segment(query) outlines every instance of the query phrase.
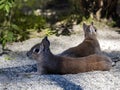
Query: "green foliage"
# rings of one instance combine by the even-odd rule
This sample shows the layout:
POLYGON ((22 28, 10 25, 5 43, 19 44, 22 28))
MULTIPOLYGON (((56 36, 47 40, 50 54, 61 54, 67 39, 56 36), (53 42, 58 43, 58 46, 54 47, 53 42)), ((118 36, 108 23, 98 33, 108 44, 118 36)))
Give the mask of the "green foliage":
POLYGON ((8 43, 10 43, 14 41, 21 41, 27 39, 28 37, 27 36, 29 35, 26 35, 27 32, 23 30, 22 30, 16 25, 11 23, 10 25, 7 25, 1 28, 0 33, 0 43, 1 43, 4 50, 6 43, 10 42, 8 43))
POLYGON ((0 3, 0 10, 2 10, 6 11, 7 15, 9 13, 11 8, 13 7, 14 1, 15 0, 1 0, 0 3))
POLYGON ((49 36, 54 34, 56 32, 51 30, 52 29, 46 28, 44 31, 46 36, 49 36))
POLYGON ((3 24, 1 29, 0 30, 0 41, 2 44, 3 50, 6 44, 6 42, 10 42, 13 41, 13 32, 12 32, 7 29, 10 29, 10 18, 8 16, 10 12, 10 10, 13 6, 14 2, 14 0, 1 0, 0 3, 0 11, 4 13, 2 15, 4 16, 1 16, 5 18, 4 19, 5 23, 3 24), (4 12, 5 10, 5 14, 4 12))
POLYGON ((7 42, 9 42, 13 41, 13 33, 7 30, 4 30, 4 32, 1 32, 1 36, 0 40, 2 44, 3 48, 4 48, 7 42))
MULTIPOLYGON (((43 16, 28 15, 15 14, 17 15, 13 17, 15 18, 11 20, 10 23, 8 23, 4 25, 4 24, 5 23, 1 24, 2 29, 1 27, 0 31, 0 41, 2 44, 3 48, 4 48, 7 42, 20 41, 21 41, 25 40, 29 38, 29 33, 30 29, 32 29, 36 31, 36 29, 39 33, 41 30, 42 29, 48 28, 48 26, 46 22, 45 18, 41 17, 43 16)), ((9 22, 8 20, 7 22, 9 22)))
POLYGON ((35 29, 33 30, 41 31, 41 29, 43 29, 47 27, 48 29, 48 26, 46 22, 46 19, 44 17, 40 16, 38 16, 34 15, 33 10, 31 9, 31 13, 29 14, 24 14, 28 11, 25 11, 25 13, 21 11, 24 7, 24 5, 28 7, 31 6, 32 8, 32 5, 36 3, 34 2, 36 1, 32 0, 32 3, 27 0, 16 0, 18 1, 10 0, 1 0, 0 3, 0 17, 4 17, 2 18, 0 18, 0 43, 1 43, 4 50, 6 43, 11 42, 17 41, 21 41, 25 40, 29 38, 29 33, 30 29, 35 29))
POLYGON ((26 29, 32 29, 40 31, 41 29, 42 27, 42 29, 46 27, 47 27, 46 21, 44 17, 40 16, 30 15, 18 14, 20 13, 16 14, 15 17, 14 15, 15 19, 13 22, 14 24, 16 21, 16 26, 17 24, 20 28, 25 30, 26 29), (20 18, 17 18, 18 17, 20 18))
POLYGON ((89 23, 93 22, 93 18, 89 17, 90 18, 87 18, 83 16, 82 19, 82 21, 89 23))
MULTIPOLYGON (((62 24, 66 25, 66 27, 70 26, 76 23, 77 24, 81 22, 82 21, 91 22, 93 18, 90 18, 91 13, 94 15, 92 16, 96 15, 97 10, 99 10, 99 2, 96 0, 75 0, 62 0, 64 1, 58 0, 19 0, 0 0, 0 17, 3 17, 1 18, 0 19, 0 42, 2 45, 4 49, 6 44, 6 43, 11 42, 18 41, 22 41, 28 39, 30 33, 35 31, 43 33, 42 32, 43 30, 44 34, 49 36, 50 35, 55 33, 55 32, 51 30, 50 26, 48 25, 47 20, 50 22, 51 22, 51 26, 57 24, 55 23, 61 21, 61 25, 62 24), (44 16, 43 17, 44 11, 47 7, 43 7, 43 6, 47 6, 47 3, 49 8, 50 7, 51 7, 50 11, 52 11, 52 10, 56 12, 55 15, 47 16, 48 15, 44 16), (39 10, 42 6, 43 11, 42 13, 42 10, 39 10), (34 12, 38 10, 41 12, 34 12), (52 3, 48 3, 49 2, 50 2, 52 3), (38 14, 35 14, 36 13, 38 14)), ((106 15, 106 17, 111 14, 109 12, 105 11, 104 16, 106 15)), ((107 23, 113 26, 116 23, 114 22, 110 22, 112 23, 107 23)), ((107 6, 106 4, 105 8, 107 6)))

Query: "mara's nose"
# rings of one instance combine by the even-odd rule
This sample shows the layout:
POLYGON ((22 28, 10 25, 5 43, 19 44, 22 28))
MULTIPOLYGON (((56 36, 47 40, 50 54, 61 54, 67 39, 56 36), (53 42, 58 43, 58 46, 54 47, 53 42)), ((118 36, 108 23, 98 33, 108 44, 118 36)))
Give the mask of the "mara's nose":
POLYGON ((30 54, 28 51, 26 54, 29 58, 30 54))

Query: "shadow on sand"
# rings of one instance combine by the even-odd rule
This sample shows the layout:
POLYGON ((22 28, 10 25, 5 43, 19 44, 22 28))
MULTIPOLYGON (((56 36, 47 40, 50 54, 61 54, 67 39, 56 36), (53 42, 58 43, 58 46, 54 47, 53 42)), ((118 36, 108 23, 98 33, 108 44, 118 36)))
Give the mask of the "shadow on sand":
MULTIPOLYGON (((1 68, 0 71, 0 76, 3 75, 4 75, 10 80, 15 80, 19 79, 20 76, 21 78, 21 73, 27 73, 36 72, 37 70, 37 65, 35 64, 31 64, 33 65, 28 65, 16 67, 5 68, 1 68)), ((80 85, 76 85, 76 84, 72 82, 67 79, 62 75, 54 75, 50 74, 52 75, 42 75, 43 78, 52 81, 50 82, 55 82, 55 84, 62 88, 64 90, 83 90, 80 85)), ((20 54, 19 55, 20 56, 16 58, 25 57, 25 54, 23 57, 23 54, 27 53, 25 52, 16 52, 20 54)), ((19 56, 17 55, 15 55, 15 56, 19 56)), ((36 78, 36 75, 35 76, 36 78)))
MULTIPOLYGON (((37 67, 36 64, 31 64, 33 65, 28 65, 17 67, 5 68, 1 68, 0 70, 0 74, 4 74, 6 76, 11 80, 16 78, 19 77, 19 73, 25 73, 36 72, 37 71, 37 67)), ((56 85, 58 85, 65 90, 82 90, 81 86, 77 85, 74 83, 65 78, 63 75, 41 75, 44 77, 47 79, 48 79, 52 82, 55 82, 56 85)), ((112 52, 107 53, 109 52, 103 52, 104 54, 112 58, 113 62, 114 60, 119 61, 120 61, 120 51, 110 51, 112 52)), ((25 57, 26 56, 25 53, 27 52, 17 52, 19 53, 19 57, 17 58, 25 57), (24 57, 23 55, 24 53, 24 57)), ((120 68, 120 67, 116 66, 115 68, 120 68)))

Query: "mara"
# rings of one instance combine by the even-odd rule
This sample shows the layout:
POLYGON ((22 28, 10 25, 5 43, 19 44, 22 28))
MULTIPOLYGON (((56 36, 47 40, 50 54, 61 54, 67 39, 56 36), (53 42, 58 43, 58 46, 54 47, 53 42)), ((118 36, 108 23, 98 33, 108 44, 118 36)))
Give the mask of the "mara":
POLYGON ((93 54, 97 54, 101 53, 101 51, 99 43, 97 39, 97 31, 93 24, 93 22, 89 25, 85 25, 87 24, 83 23, 84 39, 83 42, 78 45, 74 47, 72 47, 64 51, 60 54, 59 55, 59 56, 63 56, 76 57, 82 57, 87 56, 93 54))
POLYGON ((47 38, 46 36, 42 41, 42 42, 37 44, 30 49, 27 53, 27 56, 30 58, 32 58, 36 60, 37 62, 37 69, 39 74, 74 74, 84 72, 99 70, 102 71, 110 70, 112 66, 112 62, 110 58, 104 55, 94 54, 84 57, 78 58, 68 57, 55 55, 51 53, 49 46, 50 48, 50 43, 48 39, 47 38))

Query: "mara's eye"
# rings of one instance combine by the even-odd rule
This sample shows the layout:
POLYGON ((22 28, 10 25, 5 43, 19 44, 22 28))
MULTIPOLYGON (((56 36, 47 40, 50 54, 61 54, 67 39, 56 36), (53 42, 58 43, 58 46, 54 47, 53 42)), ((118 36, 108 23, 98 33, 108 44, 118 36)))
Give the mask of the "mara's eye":
POLYGON ((97 29, 95 29, 95 32, 97 32, 97 29))
POLYGON ((39 51, 39 49, 34 49, 34 52, 38 53, 39 51))

